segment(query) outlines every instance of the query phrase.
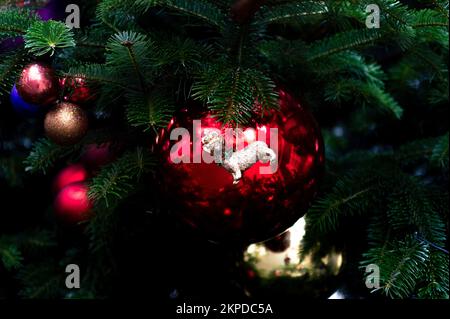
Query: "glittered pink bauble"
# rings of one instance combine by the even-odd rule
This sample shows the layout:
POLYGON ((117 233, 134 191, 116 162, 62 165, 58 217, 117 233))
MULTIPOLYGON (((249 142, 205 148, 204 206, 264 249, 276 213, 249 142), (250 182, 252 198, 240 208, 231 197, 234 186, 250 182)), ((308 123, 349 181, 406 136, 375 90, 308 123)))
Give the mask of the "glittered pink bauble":
POLYGON ((88 177, 88 173, 84 166, 80 164, 73 164, 66 167, 59 172, 54 182, 54 186, 53 187, 56 193, 62 189, 66 186, 73 183, 85 181, 88 177))
POLYGON ((175 212, 183 221, 211 241, 229 244, 246 244, 265 240, 282 233, 304 215, 316 193, 318 184, 324 168, 324 145, 320 130, 312 114, 290 95, 284 91, 280 91, 279 109, 253 121, 248 127, 241 127, 242 130, 235 135, 244 140, 244 148, 252 145, 256 140, 265 142, 267 146, 276 151, 276 164, 272 171, 271 164, 258 161, 243 172, 241 180, 236 184, 229 170, 215 162, 206 163, 203 139, 206 129, 217 128, 223 133, 225 128, 208 113, 196 113, 185 109, 180 115, 172 119, 168 128, 159 134, 156 141, 163 153, 165 165, 162 170, 164 189, 171 211, 175 212), (190 134, 190 139, 179 137, 173 141, 170 136, 175 128, 183 128, 190 134), (200 120, 201 127, 193 126, 194 120, 200 120), (200 163, 197 157, 202 153, 200 163), (186 149, 192 150, 186 155, 186 149))
POLYGON ((88 196, 88 187, 85 183, 81 182, 82 183, 75 183, 68 185, 61 190, 58 194, 55 200, 54 205, 54 210, 57 216, 62 220, 68 223, 72 224, 76 224, 89 219, 92 208, 92 203, 88 196))

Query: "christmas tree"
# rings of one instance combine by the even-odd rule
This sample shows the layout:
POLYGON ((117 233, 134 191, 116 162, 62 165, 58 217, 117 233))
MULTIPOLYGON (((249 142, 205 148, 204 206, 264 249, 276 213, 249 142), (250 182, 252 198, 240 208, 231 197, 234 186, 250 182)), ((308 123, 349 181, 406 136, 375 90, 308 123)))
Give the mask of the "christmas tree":
MULTIPOLYGON (((233 297, 251 300, 284 296, 328 298, 336 289, 350 298, 398 298, 449 299, 448 220, 448 0, 319 1, 283 0, 103 0, 79 2, 68 18, 60 1, 51 19, 42 19, 38 11, 48 0, 25 5, 15 1, 0 2, 0 184, 1 201, 0 228, 0 298, 98 298, 152 296, 157 300, 194 301, 233 297), (201 177, 184 166, 168 165, 164 148, 171 125, 180 126, 187 117, 203 121, 214 119, 222 128, 245 129, 265 130, 268 113, 276 122, 290 159, 272 153, 271 143, 252 144, 261 163, 279 161, 279 173, 286 177, 275 181, 250 176, 251 165, 234 172, 231 159, 210 166, 201 177), (293 255, 286 255, 281 269, 262 271, 256 241, 270 238, 263 251, 284 252, 297 235, 281 233, 306 213, 304 234, 293 255), (80 281, 68 282, 72 269, 81 270, 80 281), (206 195, 204 189, 226 189, 206 195), (208 242, 219 238, 220 244, 208 242)), ((218 136, 203 137, 203 151, 207 142, 218 136)))

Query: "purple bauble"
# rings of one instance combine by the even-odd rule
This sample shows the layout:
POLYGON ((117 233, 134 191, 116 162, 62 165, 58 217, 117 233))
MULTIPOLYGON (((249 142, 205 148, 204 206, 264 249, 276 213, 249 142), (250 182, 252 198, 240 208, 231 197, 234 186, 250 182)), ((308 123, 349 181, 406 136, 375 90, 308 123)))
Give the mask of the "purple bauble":
POLYGON ((37 115, 40 111, 43 108, 37 105, 25 102, 20 96, 17 90, 16 85, 14 85, 11 92, 10 96, 10 100, 13 107, 16 112, 22 115, 26 116, 30 116, 37 115))

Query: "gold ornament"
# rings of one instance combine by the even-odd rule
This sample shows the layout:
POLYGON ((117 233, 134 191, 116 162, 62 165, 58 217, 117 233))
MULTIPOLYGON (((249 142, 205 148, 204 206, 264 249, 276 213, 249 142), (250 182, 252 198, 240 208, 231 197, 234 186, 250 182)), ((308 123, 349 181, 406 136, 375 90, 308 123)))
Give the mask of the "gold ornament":
POLYGON ((309 276, 309 278, 324 278, 328 276, 336 276, 339 272, 341 268, 343 260, 342 254, 338 252, 332 251, 318 262, 313 260, 311 253, 300 260, 299 252, 302 246, 302 239, 305 233, 305 218, 300 218, 292 227, 288 229, 289 235, 285 234, 274 239, 280 242, 273 244, 273 240, 269 242, 253 244, 247 248, 244 259, 251 268, 254 269, 261 278, 288 277, 298 277, 309 276))
POLYGON ((64 102, 59 104, 54 108, 48 112, 45 118, 45 130, 47 137, 57 144, 62 145, 72 145, 80 141, 86 134, 88 127, 88 117, 85 111, 81 108, 73 103, 64 102))

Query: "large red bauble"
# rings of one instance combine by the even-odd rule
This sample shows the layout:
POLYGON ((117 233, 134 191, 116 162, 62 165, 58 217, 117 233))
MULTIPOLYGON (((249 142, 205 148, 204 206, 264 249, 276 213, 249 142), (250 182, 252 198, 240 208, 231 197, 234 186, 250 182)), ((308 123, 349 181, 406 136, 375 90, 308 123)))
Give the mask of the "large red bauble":
POLYGON ((92 203, 88 196, 88 186, 84 183, 75 183, 68 185, 61 190, 58 194, 55 200, 54 205, 54 209, 57 216, 64 221, 69 223, 74 224, 87 220, 89 218, 92 208, 92 203))
POLYGON ((65 101, 81 104, 85 103, 92 99, 93 99, 93 94, 85 79, 81 77, 68 77, 60 79, 60 84, 63 90, 64 100, 65 101))
POLYGON ((84 166, 80 164, 73 164, 66 167, 59 172, 54 182, 54 189, 57 193, 66 186, 73 183, 85 181, 88 177, 88 173, 84 166))
POLYGON ((243 177, 238 184, 233 184, 233 177, 224 167, 214 163, 194 163, 194 149, 201 150, 202 144, 193 140, 193 136, 197 133, 197 140, 201 140, 205 128, 218 128, 223 130, 223 126, 207 113, 198 114, 186 110, 172 120, 168 128, 158 135, 157 143, 162 148, 165 165, 163 169, 164 193, 167 194, 170 207, 182 220, 212 241, 228 244, 246 244, 265 240, 282 233, 304 215, 314 197, 324 166, 324 145, 320 130, 312 114, 290 95, 284 91, 280 91, 279 110, 270 112, 243 130, 247 146, 260 134, 266 134, 265 142, 270 145, 271 137, 278 142, 278 169, 272 174, 261 174, 260 168, 270 165, 258 162, 243 173, 243 177), (187 142, 173 141, 169 139, 170 133, 176 127, 184 127, 190 132, 191 142, 190 163, 174 163, 173 160, 180 151, 179 146, 187 142), (193 120, 201 119, 201 128, 200 132, 193 132, 193 120), (272 133, 272 129, 278 129, 278 137, 272 133))
POLYGON ((54 103, 58 97, 58 81, 54 73, 53 69, 45 65, 38 63, 34 63, 26 66, 23 70, 16 85, 19 95, 25 102, 37 105, 48 105, 54 103))

